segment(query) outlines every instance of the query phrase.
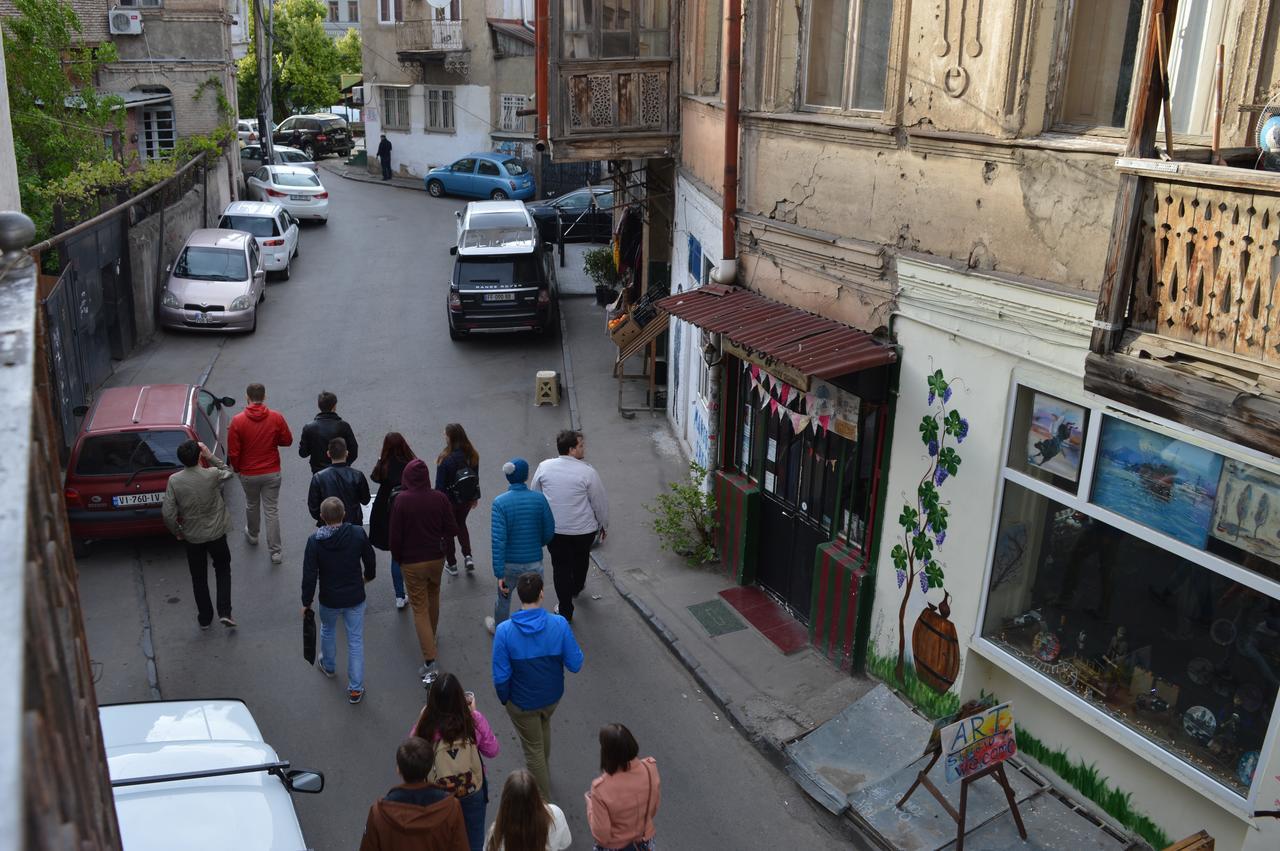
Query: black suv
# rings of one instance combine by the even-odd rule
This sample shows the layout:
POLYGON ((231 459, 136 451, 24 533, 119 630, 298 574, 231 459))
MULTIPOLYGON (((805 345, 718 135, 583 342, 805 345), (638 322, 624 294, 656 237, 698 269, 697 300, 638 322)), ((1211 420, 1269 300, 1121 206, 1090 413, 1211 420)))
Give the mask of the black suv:
POLYGON ((450 337, 456 341, 474 332, 533 331, 539 333, 554 334, 558 321, 558 295, 553 252, 546 246, 540 245, 529 253, 456 255, 448 298, 448 321, 450 337))
POLYGON ((342 157, 348 156, 353 148, 353 141, 346 121, 339 116, 327 114, 293 116, 286 119, 273 130, 273 143, 279 145, 294 145, 313 159, 332 153, 342 157), (296 131, 301 139, 294 140, 293 136, 296 131))

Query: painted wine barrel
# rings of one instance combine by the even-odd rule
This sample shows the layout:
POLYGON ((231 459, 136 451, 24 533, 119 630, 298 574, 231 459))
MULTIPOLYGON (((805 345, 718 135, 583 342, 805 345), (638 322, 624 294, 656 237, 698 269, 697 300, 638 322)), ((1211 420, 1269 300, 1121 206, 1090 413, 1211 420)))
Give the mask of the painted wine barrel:
POLYGON ((944 593, 944 599, 937 607, 930 602, 917 619, 912 635, 912 651, 917 679, 939 693, 945 693, 954 685, 960 663, 957 633, 954 625, 950 620, 949 594, 944 593))

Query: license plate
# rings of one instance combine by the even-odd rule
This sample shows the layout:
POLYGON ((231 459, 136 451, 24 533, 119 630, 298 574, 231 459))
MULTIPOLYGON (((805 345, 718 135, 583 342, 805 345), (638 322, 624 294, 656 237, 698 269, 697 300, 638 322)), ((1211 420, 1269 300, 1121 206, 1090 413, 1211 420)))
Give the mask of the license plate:
POLYGON ((515 301, 515 293, 504 292, 502 293, 486 293, 483 298, 486 302, 509 301, 515 301))
POLYGON ((313 200, 312 196, 306 195, 290 195, 290 200, 295 201, 305 202, 313 200))
POLYGON ((208 313, 193 312, 189 314, 189 321, 196 324, 212 324, 218 321, 216 317, 208 313))
POLYGON ((112 503, 114 507, 140 506, 158 504, 163 501, 164 492, 154 492, 152 493, 142 493, 122 495, 112 497, 112 503))

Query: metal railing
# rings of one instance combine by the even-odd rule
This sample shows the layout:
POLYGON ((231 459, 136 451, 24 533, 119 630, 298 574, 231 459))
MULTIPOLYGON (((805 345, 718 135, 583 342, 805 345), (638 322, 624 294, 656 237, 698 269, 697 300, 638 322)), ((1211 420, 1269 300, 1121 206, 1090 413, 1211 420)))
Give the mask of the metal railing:
POLYGON ((463 20, 454 20, 421 19, 396 22, 396 46, 398 52, 423 51, 443 52, 464 50, 463 29, 463 20))

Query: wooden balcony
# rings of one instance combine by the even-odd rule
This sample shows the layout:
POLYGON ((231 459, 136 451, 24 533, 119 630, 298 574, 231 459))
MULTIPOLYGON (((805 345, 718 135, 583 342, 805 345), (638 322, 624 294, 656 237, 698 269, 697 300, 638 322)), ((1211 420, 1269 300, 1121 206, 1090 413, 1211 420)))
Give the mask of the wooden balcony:
POLYGON ((1086 364, 1086 388, 1114 400, 1280 456, 1280 243, 1280 173, 1213 165, 1134 158, 1117 161, 1118 171, 1137 177, 1137 232, 1129 243, 1133 252, 1119 268, 1123 279, 1114 288, 1104 287, 1099 315, 1123 315, 1123 325, 1111 338, 1113 345, 1096 345, 1086 364), (1124 311, 1108 309, 1107 298, 1127 299, 1124 311))
POLYGON ((670 59, 653 60, 631 59, 560 64, 555 78, 556 88, 552 100, 551 129, 556 158, 593 160, 662 157, 674 154, 676 140, 672 117, 674 65, 670 59))

